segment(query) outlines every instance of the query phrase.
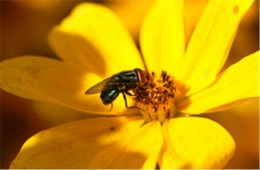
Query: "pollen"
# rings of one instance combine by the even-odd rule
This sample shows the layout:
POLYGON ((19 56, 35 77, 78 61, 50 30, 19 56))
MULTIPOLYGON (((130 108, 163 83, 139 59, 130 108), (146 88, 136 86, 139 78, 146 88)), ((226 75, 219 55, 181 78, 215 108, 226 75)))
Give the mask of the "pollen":
POLYGON ((146 81, 143 83, 139 83, 137 87, 133 90, 134 92, 134 99, 136 107, 139 108, 144 117, 146 121, 159 120, 160 122, 164 122, 164 121, 173 117, 174 117, 176 111, 175 102, 176 98, 178 97, 178 93, 179 93, 174 79, 172 76, 168 75, 166 71, 162 71, 160 75, 158 77, 154 72, 148 73, 146 75, 146 81))

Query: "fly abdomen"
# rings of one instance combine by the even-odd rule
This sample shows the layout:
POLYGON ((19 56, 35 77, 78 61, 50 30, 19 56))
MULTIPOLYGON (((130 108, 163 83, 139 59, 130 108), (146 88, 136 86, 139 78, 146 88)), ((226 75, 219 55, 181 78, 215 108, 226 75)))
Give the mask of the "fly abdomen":
POLYGON ((115 89, 105 90, 107 91, 102 91, 100 97, 102 99, 103 103, 104 104, 106 105, 111 103, 116 99, 120 92, 117 88, 113 88, 115 89))

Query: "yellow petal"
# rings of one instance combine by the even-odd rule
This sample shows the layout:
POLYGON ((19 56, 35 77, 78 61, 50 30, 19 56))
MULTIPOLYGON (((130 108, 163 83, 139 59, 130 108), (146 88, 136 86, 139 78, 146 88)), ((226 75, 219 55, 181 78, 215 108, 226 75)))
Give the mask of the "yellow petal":
POLYGON ((28 114, 33 120, 35 116, 36 117, 41 121, 48 125, 49 126, 54 126, 73 121, 81 119, 85 119, 94 118, 102 115, 92 114, 88 114, 80 112, 76 110, 65 107, 61 105, 56 104, 47 102, 33 101, 34 102, 30 102, 30 110, 32 110, 33 115, 28 114))
POLYGON ((163 149, 162 147, 161 153, 159 157, 158 164, 159 162, 160 169, 185 169, 189 168, 188 165, 188 164, 185 160, 181 160, 179 156, 173 151, 171 147, 167 146, 165 142, 164 141, 163 149))
POLYGON ((107 8, 100 5, 89 3, 84 3, 77 6, 73 11, 70 16, 63 20, 61 24, 52 30, 49 36, 49 40, 52 46, 59 56, 66 61, 75 63, 78 65, 83 65, 89 70, 103 76, 111 76, 111 74, 124 70, 133 69, 137 67, 143 69, 143 64, 140 55, 132 39, 129 34, 112 11, 107 8))
POLYGON ((0 65, 0 86, 3 90, 21 97, 36 100, 57 103, 79 111, 86 112, 108 114, 115 114, 115 112, 120 112, 125 110, 127 112, 136 112, 136 109, 125 109, 123 97, 120 95, 114 104, 113 112, 107 112, 110 110, 110 106, 104 106, 98 94, 92 95, 85 95, 85 91, 90 87, 102 80, 101 78, 87 72, 80 67, 56 60, 42 57, 36 57, 29 56, 25 57, 20 57, 4 61, 0 65))
POLYGON ((168 155, 164 156, 160 163, 160 167, 169 169, 182 168, 193 168, 204 169, 221 168, 228 162, 232 155, 235 147, 235 144, 232 138, 226 130, 221 126, 217 123, 209 119, 196 117, 183 117, 181 118, 172 119, 163 125, 163 129, 168 155), (177 165, 175 163, 167 161, 182 162, 182 164, 177 164, 179 166, 170 166, 173 165, 177 165))
POLYGON ((115 117, 113 118, 101 118, 77 121, 63 125, 47 130, 40 132, 26 141, 21 150, 11 165, 11 168, 64 168, 68 169, 73 168, 122 168, 155 168, 157 159, 162 143, 162 134, 160 124, 157 122, 152 122, 143 126, 143 120, 138 117, 115 117))
POLYGON ((188 45, 182 69, 180 72, 182 80, 181 81, 186 83, 186 87, 190 88, 188 93, 191 94, 205 87, 214 81, 215 77, 219 72, 225 62, 236 33, 239 24, 243 16, 253 2, 253 0, 211 0, 208 4, 194 31, 194 32, 188 45))
POLYGON ((245 169, 249 168, 254 169, 258 169, 259 165, 259 125, 259 99, 253 99, 245 102, 233 108, 223 112, 213 113, 215 114, 210 114, 204 115, 218 122, 226 128, 230 133, 236 142, 236 150, 232 158, 224 168, 227 169, 245 169))
POLYGON ((158 0, 150 11, 147 15, 141 28, 141 32, 140 39, 141 47, 144 57, 146 65, 147 64, 149 71, 161 72, 162 69, 177 77, 178 77, 178 70, 182 63, 182 59, 184 51, 185 45, 184 31, 183 16, 183 0, 158 0))
POLYGON ((142 22, 144 17, 147 12, 151 7, 156 0, 141 0, 143 1, 138 0, 124 1, 112 0, 108 0, 110 1, 105 1, 105 5, 109 6, 120 18, 129 31, 135 39, 138 39, 139 38, 139 34, 140 26, 142 22))
POLYGON ((259 97, 259 51, 244 58, 237 63, 231 66, 221 74, 218 77, 214 83, 209 87, 204 90, 197 93, 183 100, 178 102, 177 105, 179 111, 192 114, 196 114, 208 112, 215 112, 225 110, 250 98, 259 97))
POLYGON ((132 168, 138 169, 136 168, 148 169, 155 168, 160 151, 162 146, 163 140, 160 123, 158 122, 151 122, 146 124, 139 128, 134 131, 124 131, 121 135, 120 133, 121 138, 119 141, 111 146, 107 147, 98 154, 95 159, 92 160, 88 167, 89 168, 108 168, 112 169, 125 168, 132 168), (118 148, 121 148, 121 152, 116 152, 118 148))
POLYGON ((185 36, 186 42, 188 42, 196 25, 204 10, 209 0, 198 0, 194 1, 188 0, 184 0, 184 18, 185 32, 185 36))

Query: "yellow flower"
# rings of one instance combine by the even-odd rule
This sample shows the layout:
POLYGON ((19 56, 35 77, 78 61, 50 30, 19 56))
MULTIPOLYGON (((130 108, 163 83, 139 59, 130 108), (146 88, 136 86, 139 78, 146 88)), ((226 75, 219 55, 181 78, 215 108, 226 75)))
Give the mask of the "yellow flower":
MULTIPOLYGON (((0 64, 1 82, 0 87, 4 90, 13 94, 30 99, 56 103, 84 112, 107 115, 103 117, 77 121, 46 130, 37 134, 26 141, 19 153, 12 163, 10 168, 154 168, 158 166, 162 168, 222 168, 231 157, 235 147, 235 143, 229 133, 217 123, 209 119, 194 116, 203 113, 223 111, 248 99, 259 97, 258 87, 259 51, 244 58, 224 71, 220 71, 227 57, 241 18, 253 2, 253 0, 211 0, 204 11, 190 39, 189 43, 185 45, 185 35, 183 19, 183 0, 158 0, 146 16, 142 25, 140 35, 140 43, 143 59, 133 41, 116 16, 108 9, 97 4, 85 3, 80 5, 58 26, 51 31, 49 38, 51 44, 63 61, 33 56, 25 56, 4 61, 0 64), (158 80, 162 70, 166 70, 176 89, 172 91, 177 98, 169 98, 172 102, 167 101, 163 104, 158 105, 159 110, 153 109, 153 105, 148 105, 142 101, 132 100, 132 103, 142 107, 141 113, 148 117, 143 117, 137 109, 125 109, 123 97, 119 96, 115 101, 113 111, 108 113, 109 108, 103 105, 98 94, 86 96, 84 92, 90 87, 103 79, 123 70, 131 70, 135 68, 145 69, 145 65, 150 72, 155 71, 158 80), (177 117, 178 113, 185 113, 186 117, 177 117)), ((153 100, 151 96, 146 98, 153 100)))

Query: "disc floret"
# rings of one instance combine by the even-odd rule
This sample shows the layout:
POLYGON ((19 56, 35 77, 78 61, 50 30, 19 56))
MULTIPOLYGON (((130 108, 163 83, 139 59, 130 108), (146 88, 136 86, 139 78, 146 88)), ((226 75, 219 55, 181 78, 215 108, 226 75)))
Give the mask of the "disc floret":
POLYGON ((173 77, 169 75, 168 75, 166 71, 162 71, 158 78, 154 72, 148 73, 146 75, 146 80, 144 83, 140 83, 137 87, 137 88, 133 90, 135 95, 134 99, 136 107, 140 108, 140 110, 146 120, 146 121, 159 120, 160 122, 164 122, 167 119, 174 117, 176 111, 175 102, 178 93, 175 81, 173 77))

